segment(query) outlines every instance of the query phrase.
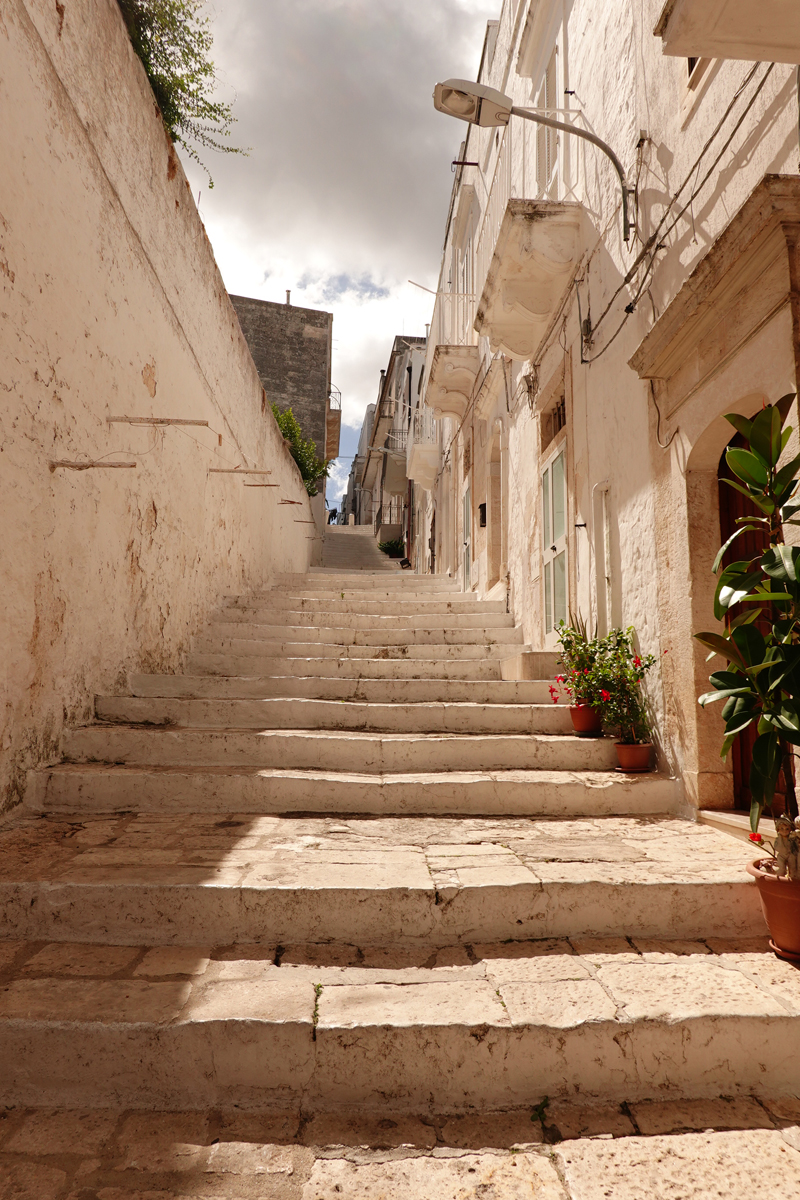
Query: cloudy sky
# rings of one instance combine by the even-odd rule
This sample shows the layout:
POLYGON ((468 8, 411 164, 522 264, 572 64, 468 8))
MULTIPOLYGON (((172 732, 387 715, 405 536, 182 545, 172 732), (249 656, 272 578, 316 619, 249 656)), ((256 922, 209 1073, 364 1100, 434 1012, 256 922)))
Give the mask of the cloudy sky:
POLYGON ((466 127, 435 112, 430 101, 434 83, 449 76, 476 77, 486 20, 498 17, 501 0, 218 0, 210 4, 221 98, 234 102, 236 144, 250 148, 249 157, 201 152, 216 184, 210 191, 204 172, 182 156, 229 292, 282 302, 289 287, 293 303, 334 312, 333 382, 343 393, 342 454, 328 488, 329 499, 341 493, 366 405, 375 399, 380 368, 386 365, 394 334, 424 334, 434 297, 406 283, 408 278, 435 290, 452 179, 451 166, 466 127))

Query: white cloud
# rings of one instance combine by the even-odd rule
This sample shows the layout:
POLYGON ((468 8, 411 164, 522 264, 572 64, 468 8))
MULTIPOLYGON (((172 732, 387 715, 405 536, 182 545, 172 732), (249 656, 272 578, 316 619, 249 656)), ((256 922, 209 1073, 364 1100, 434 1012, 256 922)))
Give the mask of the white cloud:
POLYGON ((343 426, 359 428, 366 405, 373 400, 396 333, 424 334, 434 297, 406 283, 409 278, 430 288, 436 287, 444 226, 453 178, 450 167, 466 128, 436 113, 431 102, 432 85, 441 78, 476 74, 486 20, 498 16, 499 0, 268 0, 227 0, 213 9, 214 53, 225 99, 233 99, 236 144, 251 147, 250 157, 204 154, 216 185, 212 192, 196 164, 185 162, 226 285, 232 293, 282 301, 290 288, 293 302, 334 312, 333 380, 343 393, 343 426))

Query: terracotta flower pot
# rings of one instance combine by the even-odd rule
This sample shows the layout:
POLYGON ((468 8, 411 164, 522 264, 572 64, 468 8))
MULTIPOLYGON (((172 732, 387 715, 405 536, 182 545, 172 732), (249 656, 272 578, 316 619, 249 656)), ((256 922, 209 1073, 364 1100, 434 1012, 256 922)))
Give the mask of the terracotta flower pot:
POLYGON ((602 719, 600 714, 591 706, 587 704, 571 705, 569 710, 575 732, 581 735, 596 735, 602 732, 602 719))
POLYGON ((631 773, 648 771, 650 766, 651 744, 635 744, 616 742, 615 747, 620 767, 622 771, 631 773))
POLYGON ((761 863, 768 860, 758 859, 747 865, 747 872, 755 878, 764 915, 771 936, 770 945, 776 954, 791 961, 800 962, 800 881, 791 881, 776 876, 762 869, 761 863))

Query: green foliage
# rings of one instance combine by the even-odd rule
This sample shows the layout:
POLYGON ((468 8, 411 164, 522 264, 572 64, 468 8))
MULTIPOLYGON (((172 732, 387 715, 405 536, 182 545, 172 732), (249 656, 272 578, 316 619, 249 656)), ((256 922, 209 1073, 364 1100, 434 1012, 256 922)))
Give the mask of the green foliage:
POLYGON ((694 635, 701 644, 727 660, 727 667, 710 675, 713 690, 698 698, 702 706, 724 699, 722 715, 726 727, 720 755, 725 758, 738 735, 755 723, 756 731, 749 782, 752 795, 751 828, 756 835, 763 807, 772 803, 780 771, 783 767, 790 815, 798 815, 791 768, 792 746, 800 743, 800 547, 785 545, 783 531, 786 526, 796 526, 799 457, 778 466, 792 430, 785 426, 794 393, 763 409, 751 420, 732 413, 725 418, 748 440, 750 449, 730 448, 725 460, 734 478, 723 481, 747 496, 761 515, 737 518, 738 528, 716 555, 712 571, 719 575, 714 602, 715 617, 726 622, 724 633, 706 632, 694 635), (770 545, 762 555, 721 568, 723 555, 742 533, 757 530, 767 532, 770 545), (737 603, 753 607, 730 619, 729 610, 737 603), (754 624, 761 615, 768 629, 764 634, 754 624))
POLYGON ((248 153, 229 144, 234 119, 230 106, 212 99, 216 78, 215 68, 210 56, 213 41, 209 18, 200 16, 204 0, 118 0, 134 49, 144 66, 166 129, 174 143, 179 143, 196 162, 201 162, 193 143, 225 153, 248 153))
POLYGON ((328 475, 329 464, 326 460, 318 458, 314 439, 304 439, 301 428, 291 408, 281 411, 274 402, 271 408, 283 437, 290 443, 291 453, 299 469, 309 496, 317 495, 317 482, 328 475))
POLYGON ((384 553, 393 558, 401 558, 405 556, 405 544, 403 538, 397 538, 387 541, 378 543, 378 548, 384 553))
MULTIPOLYGON (((633 642, 636 633, 633 628, 612 630, 605 638, 588 638, 585 626, 571 618, 574 624, 567 626, 563 621, 559 623, 560 662, 567 672, 556 677, 556 682, 575 705, 587 704, 599 712, 605 725, 615 730, 619 740, 624 743, 647 742, 651 733, 640 683, 655 661, 653 654, 642 657, 636 652, 633 642)), ((550 686, 551 697, 557 703, 559 688, 550 686)))

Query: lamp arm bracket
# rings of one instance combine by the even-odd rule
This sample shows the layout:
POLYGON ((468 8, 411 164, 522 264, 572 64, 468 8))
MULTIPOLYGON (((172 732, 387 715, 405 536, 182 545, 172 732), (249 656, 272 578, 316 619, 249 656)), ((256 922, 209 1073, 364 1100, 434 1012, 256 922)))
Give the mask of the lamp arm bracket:
POLYGON ((628 182, 624 169, 619 159, 611 147, 599 137, 591 132, 554 118, 546 117, 517 106, 512 106, 511 113, 524 119, 572 134, 590 142, 603 151, 612 163, 619 178, 622 192, 623 238, 626 244, 629 240, 631 228, 629 210, 629 200, 634 191, 628 182))

